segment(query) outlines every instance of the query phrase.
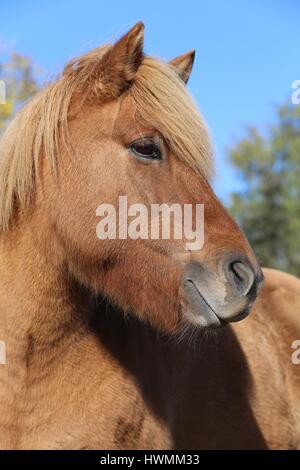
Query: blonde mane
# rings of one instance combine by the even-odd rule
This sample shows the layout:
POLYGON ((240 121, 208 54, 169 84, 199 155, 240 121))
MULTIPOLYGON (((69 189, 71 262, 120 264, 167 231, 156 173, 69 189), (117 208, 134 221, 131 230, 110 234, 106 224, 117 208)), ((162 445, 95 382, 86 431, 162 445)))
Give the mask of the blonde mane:
MULTIPOLYGON (((47 159, 53 171, 57 172, 58 166, 59 147, 62 142, 70 148, 68 132, 68 118, 71 100, 75 93, 81 93, 83 103, 88 95, 95 100, 106 92, 101 83, 101 76, 95 85, 95 72, 104 54, 110 46, 103 46, 69 63, 59 79, 37 94, 18 114, 8 127, 0 141, 0 232, 8 229, 15 210, 25 208, 35 190, 41 153, 47 159)), ((150 57, 145 56, 128 92, 136 103, 141 117, 160 131, 179 158, 207 178, 211 176, 212 160, 211 144, 205 124, 183 83, 172 66, 150 57)))

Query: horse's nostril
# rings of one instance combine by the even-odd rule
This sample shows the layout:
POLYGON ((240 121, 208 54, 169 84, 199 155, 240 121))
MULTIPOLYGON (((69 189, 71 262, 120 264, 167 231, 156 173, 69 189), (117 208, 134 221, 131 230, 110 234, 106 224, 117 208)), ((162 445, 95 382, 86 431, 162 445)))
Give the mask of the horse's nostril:
POLYGON ((225 268, 225 272, 227 279, 232 287, 239 292, 239 294, 243 296, 247 296, 253 289, 256 291, 255 285, 256 283, 256 276, 251 266, 246 262, 239 261, 235 261, 227 264, 225 268))

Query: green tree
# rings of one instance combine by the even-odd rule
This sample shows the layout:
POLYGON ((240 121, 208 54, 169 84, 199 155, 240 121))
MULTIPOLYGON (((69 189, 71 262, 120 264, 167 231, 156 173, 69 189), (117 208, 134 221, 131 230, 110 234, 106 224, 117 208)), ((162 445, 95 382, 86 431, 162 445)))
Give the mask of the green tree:
POLYGON ((9 121, 14 115, 15 113, 26 100, 30 98, 38 91, 39 87, 34 67, 30 58, 21 55, 17 53, 12 53, 8 61, 1 63, 0 61, 0 79, 4 81, 6 86, 6 103, 0 105, 0 135, 6 127, 9 121))
POLYGON ((237 144, 229 153, 231 161, 236 168, 244 184, 244 190, 232 194, 230 207, 231 211, 244 230, 259 260, 262 265, 281 269, 300 276, 300 107, 285 105, 278 109, 276 124, 269 129, 266 135, 262 135, 256 128, 249 128, 246 137, 237 144))

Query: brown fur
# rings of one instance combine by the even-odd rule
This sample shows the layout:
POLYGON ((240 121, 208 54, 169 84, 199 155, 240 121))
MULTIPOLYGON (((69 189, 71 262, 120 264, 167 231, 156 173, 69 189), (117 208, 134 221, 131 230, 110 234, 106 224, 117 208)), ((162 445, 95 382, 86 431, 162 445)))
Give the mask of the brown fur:
MULTIPOLYGON (((0 178, 1 182, 0 293, 0 339, 7 343, 7 365, 0 366, 0 447, 6 449, 63 449, 266 448, 296 448, 300 446, 299 392, 300 368, 291 363, 291 344, 300 334, 300 280, 267 269, 265 286, 248 319, 213 333, 182 324, 183 293, 181 287, 182 274, 187 263, 195 259, 217 272, 218 261, 232 251, 245 255, 258 271, 256 260, 244 236, 217 199, 208 183, 211 149, 205 127, 171 65, 162 64, 142 55, 142 25, 138 26, 114 46, 93 52, 68 65, 62 78, 28 105, 8 130, 1 144, 0 178), (150 241, 111 240, 101 243, 96 237, 95 209, 102 201, 115 203, 119 194, 127 194, 130 202, 201 202, 205 204, 205 246, 200 252, 185 252, 181 240, 150 241), (148 134, 161 136, 167 157, 162 164, 143 165, 128 156, 128 145, 139 136, 148 134)), ((177 66, 182 77, 188 78, 190 62, 178 60, 177 66)))

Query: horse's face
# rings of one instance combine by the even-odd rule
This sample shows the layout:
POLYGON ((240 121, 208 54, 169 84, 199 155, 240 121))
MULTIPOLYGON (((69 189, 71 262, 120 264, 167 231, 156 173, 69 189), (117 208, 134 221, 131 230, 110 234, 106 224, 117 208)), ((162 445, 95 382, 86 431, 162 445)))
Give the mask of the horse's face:
MULTIPOLYGON (((95 290, 102 293, 126 311, 130 311, 166 331, 174 331, 184 323, 208 327, 215 327, 243 318, 254 300, 261 282, 261 273, 251 249, 241 231, 215 196, 206 178, 192 168, 172 147, 169 136, 165 136, 157 124, 144 118, 129 90, 118 97, 102 102, 89 100, 70 122, 70 132, 74 154, 72 159, 67 154, 61 159, 60 182, 53 191, 56 225, 66 250, 69 265, 76 276, 95 290), (204 204, 204 244, 195 250, 191 249, 186 236, 175 238, 171 229, 169 239, 153 239, 150 234, 151 214, 151 204, 192 204, 194 220, 196 216, 195 204, 204 204), (127 196, 127 211, 134 203, 143 204, 147 210, 148 237, 134 239, 129 235, 119 235, 119 217, 126 213, 121 209, 119 196, 127 196), (110 234, 106 239, 100 239, 96 232, 98 222, 97 207, 102 204, 109 204, 116 209, 116 234, 112 225, 115 221, 113 216, 106 227, 110 234)), ((187 78, 191 64, 187 56, 176 64, 183 78, 187 78)), ((141 213, 136 213, 135 217, 128 216, 128 224, 141 213)), ((169 100, 177 100, 170 90, 169 100)))

